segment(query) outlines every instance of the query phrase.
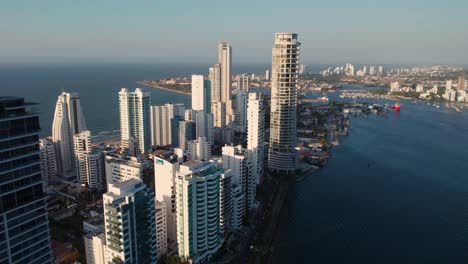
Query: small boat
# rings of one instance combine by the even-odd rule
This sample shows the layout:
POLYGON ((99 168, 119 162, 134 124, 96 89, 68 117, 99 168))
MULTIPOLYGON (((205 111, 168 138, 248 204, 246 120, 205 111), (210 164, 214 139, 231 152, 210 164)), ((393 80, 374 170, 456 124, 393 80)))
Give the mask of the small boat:
POLYGON ((400 112, 401 106, 397 103, 389 108, 393 109, 395 112, 400 112))

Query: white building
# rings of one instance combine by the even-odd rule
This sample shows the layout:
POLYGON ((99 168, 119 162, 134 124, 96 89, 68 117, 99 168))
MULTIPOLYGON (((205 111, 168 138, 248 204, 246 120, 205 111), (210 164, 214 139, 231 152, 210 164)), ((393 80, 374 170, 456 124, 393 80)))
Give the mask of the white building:
POLYGON ((378 74, 381 75, 383 74, 383 66, 379 66, 378 69, 378 74))
POLYGON ((105 256, 106 238, 105 234, 101 232, 102 233, 90 233, 85 235, 84 238, 84 243, 86 259, 86 263, 89 264, 107 264, 105 256))
POLYGON ((266 70, 265 75, 265 80, 268 80, 269 82, 270 78, 270 71, 268 70, 266 70))
POLYGON ((226 123, 226 107, 225 103, 219 102, 214 102, 212 103, 213 123, 214 127, 218 127, 220 128, 225 127, 226 123))
POLYGON ((294 33, 275 33, 275 44, 272 54, 271 112, 270 133, 269 164, 270 169, 277 172, 294 173, 296 168, 297 160, 296 144, 297 106, 297 92, 296 88, 298 75, 297 70, 299 62, 299 56, 300 44, 297 37, 298 35, 294 33))
POLYGON ((226 125, 232 122, 233 116, 233 109, 231 97, 232 91, 231 93, 232 88, 231 87, 232 83, 231 78, 231 47, 228 42, 222 41, 224 42, 219 43, 218 48, 218 62, 221 67, 221 102, 226 103, 226 125))
POLYGON ((204 75, 192 75, 191 83, 192 105, 192 109, 195 111, 204 111, 207 113, 211 113, 211 86, 209 80, 204 80, 204 75))
POLYGON ((125 157, 121 156, 107 155, 106 158, 106 178, 107 184, 111 184, 119 182, 127 181, 131 179, 143 179, 144 169, 149 165, 147 161, 141 162, 135 157, 125 157))
POLYGON ((121 261, 123 263, 157 263, 157 255, 155 209, 154 193, 140 180, 133 179, 109 185, 108 192, 103 195, 103 204, 105 217, 106 243, 106 263, 113 263, 121 261))
POLYGON ((211 146, 210 142, 207 141, 205 137, 198 137, 198 139, 196 140, 192 140, 187 142, 187 149, 186 151, 188 160, 194 160, 207 161, 211 159, 211 146))
POLYGON ((399 91, 399 89, 400 87, 398 82, 391 82, 390 87, 390 92, 395 92, 399 91))
MULTIPOLYGON (((250 192, 249 196, 255 197, 256 184, 260 183, 263 174, 264 160, 264 149, 265 115, 265 111, 262 98, 260 94, 254 93, 249 93, 249 98, 247 112, 247 147, 249 158, 252 164, 252 169, 251 173, 253 178, 255 181, 254 183, 250 183, 250 192)), ((248 205, 252 207, 252 204, 248 205)))
POLYGON ((73 145, 73 136, 76 134, 86 130, 86 123, 84 119, 80 102, 80 96, 76 93, 67 93, 63 92, 58 98, 56 105, 52 129, 52 139, 55 145, 55 154, 56 158, 57 172, 66 178, 73 179, 75 176, 73 145))
MULTIPOLYGON (((250 189, 249 180, 249 175, 251 163, 249 161, 244 150, 241 145, 236 146, 224 146, 222 149, 222 163, 224 169, 230 169, 232 172, 232 186, 236 186, 242 192, 243 196, 244 203, 242 208, 237 208, 236 211, 238 213, 246 212, 247 204, 248 202, 246 200, 249 193, 249 187, 250 189)), ((238 215, 234 217, 240 218, 244 217, 244 215, 238 215)), ((234 205, 239 206, 234 200, 233 199, 234 205)))
POLYGON ((228 173, 219 164, 210 162, 191 161, 181 164, 176 179, 177 225, 178 254, 182 257, 191 258, 194 263, 206 262, 218 251, 222 244, 222 240, 220 232, 220 205, 223 195, 220 189, 222 175, 228 173))
POLYGON ((213 103, 217 102, 221 102, 221 64, 218 63, 209 68, 209 77, 211 89, 211 102, 213 103))
POLYGON ((185 106, 182 104, 166 104, 159 106, 151 106, 151 142, 153 146, 164 146, 171 145, 173 140, 172 137, 173 133, 172 120, 175 117, 183 118, 185 114, 185 106))
POLYGON ((194 113, 195 117, 196 129, 196 138, 203 137, 205 137, 210 144, 212 145, 214 141, 213 132, 213 116, 211 113, 207 113, 203 111, 195 111, 194 113))
POLYGON ((54 144, 51 138, 43 138, 39 140, 40 153, 41 169, 41 173, 43 181, 44 188, 49 186, 49 182, 55 178, 57 171, 56 165, 55 148, 54 144))
POLYGON ((250 78, 248 74, 241 74, 237 75, 237 90, 244 90, 248 91, 250 87, 250 78))
POLYGON ((175 180, 179 167, 178 157, 172 153, 167 152, 165 153, 157 153, 154 157, 154 180, 156 188, 155 189, 155 197, 156 201, 164 203, 166 212, 166 222, 167 238, 169 243, 168 247, 172 248, 176 245, 177 239, 176 205, 176 189, 175 180))
POLYGON ((103 189, 104 187, 105 172, 104 153, 100 151, 91 148, 91 140, 90 142, 91 135, 90 131, 87 130, 74 135, 74 140, 75 166, 77 173, 78 178, 78 182, 91 188, 103 189))
POLYGON ((124 151, 127 155, 136 156, 150 153, 151 149, 151 136, 150 113, 150 92, 144 92, 141 88, 136 88, 134 92, 130 92, 127 88, 122 88, 119 94, 120 125, 121 133, 121 144, 124 151))
POLYGON ((376 71, 375 73, 375 66, 370 66, 369 71, 369 75, 371 76, 375 75, 376 71))
POLYGON ((156 236, 157 252, 158 256, 160 256, 166 254, 168 250, 167 239, 167 229, 166 214, 166 210, 165 203, 157 201, 155 203, 156 208, 155 208, 156 230, 156 236))
POLYGON ((416 92, 422 93, 423 91, 424 93, 424 88, 422 84, 418 84, 416 87, 416 92))

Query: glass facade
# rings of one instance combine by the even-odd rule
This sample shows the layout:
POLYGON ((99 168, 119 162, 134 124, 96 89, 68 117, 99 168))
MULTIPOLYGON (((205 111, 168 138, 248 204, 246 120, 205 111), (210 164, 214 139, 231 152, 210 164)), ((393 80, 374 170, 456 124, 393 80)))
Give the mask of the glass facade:
POLYGON ((27 109, 34 104, 25 103, 23 98, 7 97, 0 97, 0 263, 53 263, 50 246, 50 240, 47 211, 41 176, 39 149, 39 138, 38 133, 40 128, 38 115, 27 109))

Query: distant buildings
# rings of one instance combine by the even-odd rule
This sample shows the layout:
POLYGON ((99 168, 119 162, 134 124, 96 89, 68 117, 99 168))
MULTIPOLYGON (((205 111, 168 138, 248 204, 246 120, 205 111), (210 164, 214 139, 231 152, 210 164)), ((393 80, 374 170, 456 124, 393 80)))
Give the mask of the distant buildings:
POLYGON ((465 79, 463 74, 459 76, 457 86, 457 90, 460 91, 464 91, 465 89, 465 79))
POLYGON ((104 153, 100 151, 92 149, 90 140, 91 138, 91 132, 87 130, 80 133, 74 135, 74 141, 75 165, 77 173, 78 178, 78 182, 84 185, 88 186, 92 188, 103 189, 105 182, 105 162, 104 153))
MULTIPOLYGON (((178 120, 182 120, 184 118, 185 110, 185 106, 182 104, 167 104, 159 106, 151 106, 151 144, 154 146, 167 146, 176 143, 173 137, 179 134, 173 130, 178 130, 178 120), (174 123, 173 118, 179 119, 174 123)), ((178 138, 176 141, 178 142, 178 138)))
MULTIPOLYGON (((51 244, 49 232, 49 225, 46 201, 47 197, 43 190, 43 181, 41 175, 41 165, 39 143, 39 134, 40 130, 39 115, 30 109, 33 104, 25 102, 23 98, 0 96, 0 125, 1 129, 0 138, 0 152, 2 156, 0 164, 0 263, 18 264, 23 263, 54 263, 51 250, 51 244)), ((67 113, 60 104, 59 109, 61 117, 67 113)), ((63 129, 66 133, 71 132, 64 125, 63 129)), ((69 119, 63 116, 64 121, 69 119)))
POLYGON ((275 45, 273 49, 272 68, 272 84, 271 107, 270 137, 269 160, 269 168, 275 172, 294 173, 297 161, 296 142, 296 134, 297 92, 296 87, 298 75, 297 70, 299 62, 300 45, 296 33, 277 33, 275 36, 275 45))
POLYGON ((133 156, 138 156, 141 154, 149 154, 152 148, 151 143, 150 107, 150 92, 143 92, 140 88, 136 88, 134 92, 130 92, 127 88, 122 88, 119 94, 120 125, 121 135, 121 145, 125 154, 133 156))
POLYGON ((241 74, 237 75, 237 90, 245 90, 247 91, 250 87, 250 76, 247 74, 241 74))
POLYGON ((65 92, 58 96, 55 110, 52 131, 52 139, 55 145, 55 154, 56 158, 57 172, 66 178, 71 179, 75 178, 75 168, 73 146, 73 136, 87 129, 80 103, 80 97, 75 93, 65 93, 65 92))
POLYGON ((103 201, 106 236, 106 263, 157 263, 157 257, 156 230, 154 193, 140 180, 134 179, 109 185, 108 192, 103 195, 103 201))

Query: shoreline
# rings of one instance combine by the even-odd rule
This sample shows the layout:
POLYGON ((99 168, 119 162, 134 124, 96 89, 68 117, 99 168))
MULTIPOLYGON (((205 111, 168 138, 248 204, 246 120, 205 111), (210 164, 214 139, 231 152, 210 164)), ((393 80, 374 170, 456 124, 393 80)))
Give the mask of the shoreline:
POLYGON ((157 85, 153 84, 148 81, 136 81, 136 83, 142 85, 147 86, 158 89, 170 92, 172 92, 187 95, 191 95, 191 93, 180 91, 176 90, 161 86, 162 85, 157 85))

